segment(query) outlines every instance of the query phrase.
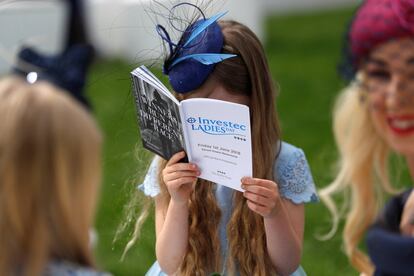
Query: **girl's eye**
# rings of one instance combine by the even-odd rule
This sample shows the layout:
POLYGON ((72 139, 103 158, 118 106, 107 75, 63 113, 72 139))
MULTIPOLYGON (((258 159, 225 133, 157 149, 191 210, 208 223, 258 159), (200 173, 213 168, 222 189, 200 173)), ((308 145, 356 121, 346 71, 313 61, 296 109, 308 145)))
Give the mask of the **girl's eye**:
POLYGON ((384 70, 368 70, 367 73, 367 75, 369 78, 381 80, 386 80, 390 79, 390 73, 388 71, 384 70))

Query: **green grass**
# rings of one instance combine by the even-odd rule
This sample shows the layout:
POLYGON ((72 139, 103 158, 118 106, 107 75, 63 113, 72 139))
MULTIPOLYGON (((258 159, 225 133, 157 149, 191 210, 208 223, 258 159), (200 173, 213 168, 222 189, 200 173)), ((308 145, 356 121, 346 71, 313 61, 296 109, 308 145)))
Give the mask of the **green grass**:
MULTIPOLYGON (((326 185, 332 180, 334 163, 336 155, 331 129, 331 115, 333 103, 336 95, 343 85, 336 72, 336 67, 340 59, 344 28, 352 14, 352 9, 302 15, 269 18, 267 22, 267 40, 265 47, 273 76, 280 86, 280 94, 277 105, 282 127, 282 139, 302 148, 305 152, 311 168, 316 185, 320 188, 326 185)), ((329 226, 330 217, 324 206, 320 204, 307 204, 306 209, 306 226, 302 265, 309 275, 356 275, 355 271, 350 267, 341 247, 341 233, 337 234, 334 239, 324 242, 315 239, 316 234, 326 233, 329 226)))
POLYGON ((154 260, 154 242, 153 217, 149 218, 142 232, 142 238, 134 249, 128 254, 126 259, 122 262, 120 260, 124 247, 132 232, 131 226, 121 235, 119 240, 114 242, 117 227, 126 220, 123 211, 124 206, 134 194, 136 185, 139 180, 138 175, 142 175, 144 171, 143 163, 148 160, 149 154, 137 145, 140 140, 136 122, 136 115, 130 90, 130 84, 129 73, 133 67, 118 61, 111 62, 99 62, 93 68, 89 84, 89 94, 93 100, 94 110, 99 123, 103 130, 105 139, 104 148, 104 158, 103 162, 104 174, 100 205, 98 210, 96 226, 99 238, 96 252, 100 266, 116 275, 144 275, 146 270, 154 260), (136 158, 135 152, 137 146, 140 159, 136 158))
MULTIPOLYGON (((280 97, 278 99, 278 110, 282 125, 283 139, 300 147, 305 151, 312 170, 315 182, 320 189, 333 179, 336 154, 331 125, 331 117, 332 107, 336 96, 344 84, 337 75, 336 68, 341 56, 343 31, 353 13, 353 9, 347 9, 300 16, 272 17, 267 22, 267 42, 265 46, 273 75, 281 87, 280 97)), ((306 205, 306 230, 302 264, 309 275, 357 275, 356 271, 350 266, 343 252, 341 244, 341 232, 337 233, 333 239, 325 242, 315 240, 315 235, 325 233, 328 228, 330 216, 322 203, 306 205)), ((397 183, 396 187, 404 187, 411 182, 408 170, 403 165, 404 161, 399 157, 393 156, 391 161, 392 177, 393 183, 397 183)))
MULTIPOLYGON (((280 95, 278 99, 278 110, 282 127, 283 139, 305 150, 317 187, 326 186, 332 178, 332 166, 335 159, 335 150, 331 130, 331 113, 333 101, 338 92, 343 85, 335 72, 340 56, 341 40, 346 23, 353 11, 348 9, 310 14, 276 17, 271 17, 266 21, 267 35, 265 46, 273 76, 280 86, 280 95)), ((147 222, 142 232, 142 238, 127 256, 124 262, 120 262, 123 248, 132 231, 131 225, 117 242, 113 243, 117 227, 124 220, 123 207, 133 193, 137 181, 134 176, 142 174, 143 168, 135 157, 136 144, 140 142, 130 88, 129 71, 136 66, 114 61, 97 63, 93 68, 88 89, 94 105, 96 115, 105 135, 104 158, 104 181, 96 225, 99 237, 96 253, 100 266, 116 275, 143 275, 155 259, 154 252, 154 225, 152 216, 147 222)), ((309 275, 354 275, 358 274, 350 267, 341 249, 341 232, 335 238, 326 242, 317 241, 315 235, 328 230, 330 217, 322 204, 309 204, 306 208, 306 230, 302 264, 309 275)), ((138 154, 143 162, 147 160, 149 155, 138 146, 138 154)))

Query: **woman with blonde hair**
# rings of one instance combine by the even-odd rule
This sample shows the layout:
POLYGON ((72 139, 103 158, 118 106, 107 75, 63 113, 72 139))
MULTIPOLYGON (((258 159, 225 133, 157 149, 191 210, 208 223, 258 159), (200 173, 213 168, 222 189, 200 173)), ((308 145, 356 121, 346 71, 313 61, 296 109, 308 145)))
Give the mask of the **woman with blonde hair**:
POLYGON ((0 275, 102 275, 95 270, 89 233, 94 220, 95 207, 97 202, 101 171, 100 156, 102 136, 94 120, 86 110, 65 92, 45 82, 39 81, 32 85, 16 77, 6 77, 0 81, 0 245, 0 275))
MULTIPOLYGON (((313 180, 303 151, 280 140, 280 131, 275 107, 276 93, 262 45, 254 33, 243 24, 233 21, 206 18, 202 13, 202 18, 188 25, 177 44, 171 42, 164 27, 158 27, 161 36, 173 47, 164 64, 164 71, 179 99, 192 98, 212 98, 247 105, 250 109, 253 156, 253 177, 244 177, 240 181, 245 192, 239 192, 218 184, 199 179, 199 170, 195 163, 180 163, 186 156, 184 152, 178 152, 167 161, 157 157, 153 161, 141 189, 145 194, 154 198, 156 223, 156 249, 157 261, 146 275, 208 275, 213 272, 234 275, 304 275, 300 265, 304 227, 304 203, 317 200, 313 180), (206 57, 200 62, 193 59, 189 55, 206 57)), ((142 222, 142 215, 137 222, 138 228, 142 222)))
MULTIPOLYGON (((326 203, 333 215, 334 226, 328 237, 336 232, 340 216, 332 198, 333 194, 344 191, 349 191, 349 199, 345 200, 347 213, 343 237, 345 250, 353 266, 361 273, 381 275, 386 272, 395 275, 400 275, 395 269, 403 266, 394 264, 387 268, 383 265, 393 259, 402 259, 400 253, 404 250, 389 250, 397 244, 393 242, 381 248, 384 241, 389 240, 390 236, 378 236, 377 224, 370 228, 377 217, 381 206, 384 193, 392 194, 396 192, 389 179, 390 171, 388 165, 390 154, 396 153, 404 157, 412 177, 414 177, 414 29, 414 0, 367 0, 359 7, 350 26, 346 47, 348 54, 343 72, 356 77, 338 97, 333 116, 335 137, 339 151, 338 173, 334 181, 320 192, 321 199, 326 203), (358 247, 368 230, 368 248, 371 259, 358 247), (378 257, 379 251, 387 256, 378 257)), ((412 206, 414 202, 414 195, 405 197, 407 203, 397 218, 399 224, 391 235, 396 240, 400 234, 410 236, 414 235, 414 210, 412 206)), ((405 271, 409 274, 414 272, 405 271)))

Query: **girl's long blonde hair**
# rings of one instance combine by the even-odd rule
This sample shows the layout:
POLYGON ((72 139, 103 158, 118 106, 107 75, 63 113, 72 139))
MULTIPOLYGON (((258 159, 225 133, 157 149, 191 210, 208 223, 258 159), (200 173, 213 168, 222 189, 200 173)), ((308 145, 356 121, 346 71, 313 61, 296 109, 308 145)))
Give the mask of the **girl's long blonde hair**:
MULTIPOLYGON (((221 267, 225 265, 232 271, 237 267, 241 275, 274 275, 275 271, 268 255, 267 250, 265 232, 262 217, 249 210, 242 193, 234 193, 232 215, 227 227, 227 235, 229 242, 229 249, 223 248, 224 251, 229 251, 226 264, 222 264, 218 228, 220 222, 221 212, 217 204, 214 193, 214 183, 199 179, 195 190, 190 199, 189 206, 189 241, 187 251, 179 270, 179 275, 207 275, 212 272, 221 271, 221 267)), ((275 104, 276 92, 262 45, 254 33, 244 25, 233 21, 219 21, 224 37, 223 52, 235 54, 239 57, 226 60, 217 64, 210 78, 214 78, 230 92, 248 95, 250 99, 250 110, 252 134, 253 160, 253 173, 254 177, 266 179, 273 179, 273 167, 278 149, 278 142, 280 137, 278 121, 275 104)), ((168 192, 161 176, 161 170, 166 166, 166 160, 161 160, 159 180, 161 185, 161 195, 167 206, 170 199, 168 192)), ((137 237, 143 219, 148 213, 148 208, 144 208, 137 222, 133 240, 137 237)), ((126 247, 127 251, 131 244, 126 247)))
POLYGON ((379 208, 382 204, 384 191, 395 194, 395 189, 390 185, 388 171, 389 147, 386 143, 377 133, 371 120, 365 96, 363 73, 359 73, 356 81, 350 84, 338 97, 333 111, 333 126, 334 134, 339 153, 339 158, 337 166, 337 175, 333 182, 319 192, 320 197, 332 214, 333 224, 331 231, 323 238, 331 238, 337 230, 340 218, 340 214, 332 197, 335 193, 345 192, 346 197, 343 210, 347 212, 343 238, 345 251, 352 264, 358 271, 371 275, 373 271, 373 266, 368 257, 358 247, 368 227, 372 224, 378 213, 379 208))
POLYGON ((0 275, 41 275, 47 263, 52 260, 64 260, 86 266, 94 266, 89 240, 89 230, 93 222, 95 207, 100 179, 100 160, 101 134, 89 113, 63 92, 45 83, 29 85, 18 79, 10 77, 0 81, 0 245, 0 275))

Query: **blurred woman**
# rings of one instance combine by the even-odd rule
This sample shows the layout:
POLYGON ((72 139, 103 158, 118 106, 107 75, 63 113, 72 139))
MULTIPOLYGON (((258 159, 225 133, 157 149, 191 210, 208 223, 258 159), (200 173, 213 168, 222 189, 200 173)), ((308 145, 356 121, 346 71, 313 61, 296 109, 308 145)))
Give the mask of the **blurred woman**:
MULTIPOLYGON (((363 3, 356 13, 350 26, 347 43, 348 55, 343 72, 355 78, 346 89, 339 95, 333 115, 335 136, 340 155, 338 173, 332 184, 321 191, 320 196, 327 204, 334 216, 334 226, 331 235, 335 232, 340 218, 330 195, 349 189, 351 192, 343 237, 345 250, 353 266, 360 272, 370 275, 376 270, 377 276, 386 271, 390 275, 401 275, 393 269, 402 268, 402 264, 394 263, 391 268, 384 268, 385 260, 401 260, 402 246, 395 250, 387 246, 374 249, 371 244, 379 245, 389 238, 396 239, 402 238, 400 234, 410 236, 414 235, 414 194, 409 191, 405 199, 407 203, 401 213, 392 215, 398 220, 397 231, 367 241, 371 260, 359 248, 361 241, 369 228, 376 219, 384 191, 391 193, 395 192, 389 180, 390 171, 388 164, 390 154, 395 153, 404 157, 412 177, 414 178, 414 11, 414 0, 368 0, 363 3), (387 255, 377 259, 378 253, 387 255)), ((414 271, 405 271, 412 276, 414 271)), ((391 246, 397 245, 394 241, 391 246)))
POLYGON ((0 245, 0 275, 102 275, 94 269, 94 260, 90 245, 89 230, 93 224, 101 173, 100 162, 101 134, 94 120, 86 110, 67 94, 45 82, 41 82, 31 85, 16 77, 8 77, 0 81, 0 245))

